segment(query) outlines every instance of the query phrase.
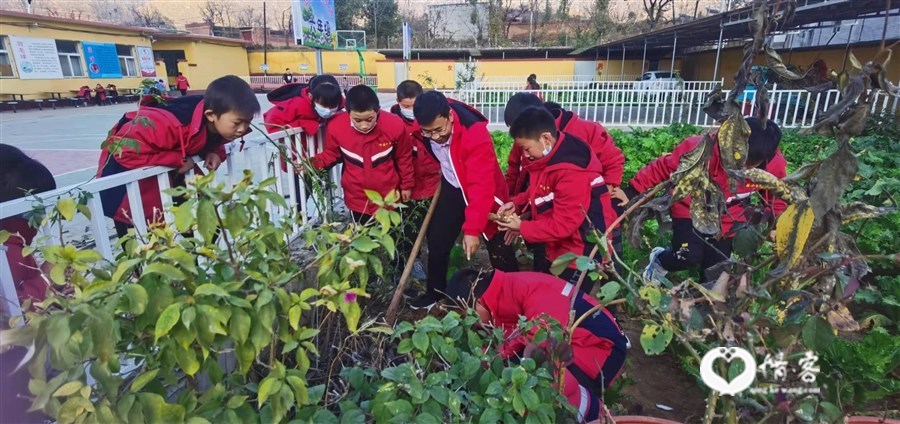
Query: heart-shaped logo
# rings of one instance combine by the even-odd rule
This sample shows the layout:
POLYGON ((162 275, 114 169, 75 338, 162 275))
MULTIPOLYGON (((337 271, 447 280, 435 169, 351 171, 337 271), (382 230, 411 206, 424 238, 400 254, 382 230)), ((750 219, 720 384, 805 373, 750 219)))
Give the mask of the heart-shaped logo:
POLYGON ((707 352, 701 360, 700 369, 701 378, 707 386, 723 395, 735 395, 749 388, 755 380, 756 372, 756 362, 751 353, 744 349, 737 347, 718 347, 707 352), (745 366, 743 372, 731 381, 728 381, 721 377, 714 369, 714 363, 716 359, 723 359, 729 363, 736 359, 742 360, 745 366))

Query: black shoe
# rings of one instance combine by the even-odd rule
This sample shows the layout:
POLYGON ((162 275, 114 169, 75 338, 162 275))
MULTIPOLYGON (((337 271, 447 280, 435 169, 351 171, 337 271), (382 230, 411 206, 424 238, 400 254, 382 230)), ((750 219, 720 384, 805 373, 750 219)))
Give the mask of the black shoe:
POLYGON ((408 302, 408 306, 412 309, 424 309, 429 310, 435 305, 438 300, 438 297, 430 293, 427 292, 408 302))

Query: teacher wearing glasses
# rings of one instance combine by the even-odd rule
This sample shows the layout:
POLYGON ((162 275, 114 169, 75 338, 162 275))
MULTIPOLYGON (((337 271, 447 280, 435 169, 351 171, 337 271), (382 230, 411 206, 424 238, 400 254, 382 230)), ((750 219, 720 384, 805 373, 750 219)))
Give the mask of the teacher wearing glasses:
POLYGON ((431 91, 419 95, 415 100, 414 117, 419 124, 429 152, 441 164, 441 191, 427 236, 428 242, 428 275, 426 292, 409 303, 413 309, 429 308, 444 297, 451 251, 460 233, 463 232, 463 246, 467 259, 471 260, 484 237, 492 267, 508 272, 518 271, 518 266, 512 246, 506 245, 495 223, 488 221, 488 214, 497 211, 508 199, 508 191, 494 151, 493 142, 487 127, 488 121, 480 112, 468 105, 445 97, 441 92, 431 91))

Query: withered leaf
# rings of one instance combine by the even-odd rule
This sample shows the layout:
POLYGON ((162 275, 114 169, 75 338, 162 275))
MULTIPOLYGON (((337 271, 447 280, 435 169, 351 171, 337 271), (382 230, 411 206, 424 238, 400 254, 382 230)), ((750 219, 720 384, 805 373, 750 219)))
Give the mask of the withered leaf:
POLYGON ((791 203, 795 203, 806 199, 807 197, 802 188, 795 185, 784 180, 779 179, 767 171, 757 168, 751 168, 738 170, 728 171, 729 175, 742 180, 749 180, 760 189, 768 190, 791 203))
POLYGON ((887 79, 887 74, 886 69, 882 68, 878 73, 876 79, 874 80, 877 84, 877 87, 886 93, 892 96, 896 97, 900 97, 900 87, 893 85, 893 83, 887 79))
POLYGON ((807 163, 801 166, 801 168, 781 180, 782 181, 788 184, 798 184, 803 181, 807 180, 813 177, 818 170, 821 164, 821 161, 814 161, 816 162, 807 163))
POLYGON ((839 305, 834 309, 830 310, 827 314, 827 319, 834 329, 844 332, 851 332, 860 331, 860 324, 855 320, 850 312, 845 305, 839 305))
MULTIPOLYGON (((701 177, 693 180, 694 189, 691 195, 690 209, 693 225, 696 230, 704 234, 711 235, 717 235, 721 234, 721 216, 724 209, 724 196, 718 185, 711 181, 706 173, 703 173, 701 177)), ((681 183, 685 184, 687 180, 682 180, 681 183)))
POLYGON ((848 55, 849 61, 851 66, 858 71, 861 71, 863 67, 862 65, 853 53, 852 51, 848 53, 848 55))
POLYGON ((855 221, 865 219, 869 219, 897 211, 895 207, 878 207, 860 202, 855 202, 841 206, 842 218, 842 223, 845 224, 855 221))
POLYGON ((788 69, 784 63, 783 59, 775 50, 770 47, 766 47, 765 51, 769 68, 776 73, 780 77, 787 80, 799 80, 804 78, 807 74, 798 74, 788 69))
POLYGON ((738 114, 730 116, 720 127, 717 136, 720 156, 725 169, 743 169, 746 162, 749 149, 748 140, 750 136, 751 130, 744 117, 738 114))
POLYGON ((708 94, 705 102, 702 108, 703 111, 715 121, 720 123, 725 117, 725 104, 726 94, 722 91, 720 87, 717 87, 708 94))
POLYGON ((776 225, 776 252, 788 269, 792 269, 798 264, 804 249, 815 218, 814 210, 809 206, 808 201, 804 201, 789 205, 778 219, 776 225))
POLYGON ((870 109, 869 104, 861 102, 852 107, 840 118, 838 133, 847 137, 852 137, 861 134, 865 129, 867 119, 870 109))
POLYGON ((830 156, 824 160, 815 178, 811 183, 810 198, 810 205, 814 212, 816 217, 823 218, 828 212, 837 207, 841 194, 853 180, 858 170, 858 163, 857 159, 850 150, 849 144, 844 143, 830 156))
POLYGON ((843 91, 842 97, 840 101, 829 108, 812 127, 800 132, 803 134, 817 133, 827 135, 834 135, 833 127, 839 123, 840 119, 848 109, 856 103, 860 96, 866 89, 866 78, 860 74, 850 78, 848 84, 843 91))

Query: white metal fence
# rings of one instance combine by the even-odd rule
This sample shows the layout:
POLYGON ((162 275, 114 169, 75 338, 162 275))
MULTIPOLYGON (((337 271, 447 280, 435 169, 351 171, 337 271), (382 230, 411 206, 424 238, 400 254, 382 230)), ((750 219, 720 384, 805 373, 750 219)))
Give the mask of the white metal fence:
MULTIPOLYGON (((373 87, 377 86, 377 76, 373 75, 369 76, 347 75, 333 75, 342 87, 347 88, 362 84, 373 87)), ((249 81, 251 85, 262 85, 277 86, 284 83, 281 75, 271 75, 267 76, 250 76, 249 81)), ((306 83, 316 75, 294 75, 293 77, 295 82, 306 83)))
MULTIPOLYGON (((169 187, 171 168, 156 166, 122 173, 0 204, 0 219, 16 217, 34 210, 52 208, 60 198, 72 197, 85 192, 92 194, 87 206, 90 212, 90 219, 80 216, 75 220, 60 224, 68 227, 66 239, 60 240, 61 228, 41 228, 35 240, 53 244, 64 244, 74 242, 83 228, 88 227, 94 248, 107 260, 114 260, 115 235, 111 219, 104 217, 100 195, 102 191, 125 186, 130 205, 142 205, 138 182, 145 179, 155 179, 161 194, 164 206, 172 203, 172 197, 162 192, 169 187)), ((307 226, 326 212, 326 208, 314 209, 310 194, 300 178, 295 178, 293 166, 287 166, 284 172, 281 167, 278 150, 261 135, 245 141, 243 146, 236 142, 227 146, 228 157, 216 173, 216 179, 233 185, 243 178, 243 170, 252 170, 256 183, 274 176, 278 180, 273 189, 284 197, 291 209, 285 210, 269 202, 270 213, 275 221, 293 217, 293 209, 299 206, 299 221, 293 221, 293 236, 297 235, 307 226)), ((0 309, 8 316, 19 316, 21 312, 5 249, 0 249, 0 309)), ((306 137, 299 129, 270 134, 271 139, 293 146, 297 152, 317 152, 321 150, 321 137, 306 137)), ((148 231, 143 207, 130 207, 136 232, 143 234, 148 231)), ((174 219, 169 208, 165 208, 164 218, 166 225, 174 225, 174 219)), ((340 165, 332 169, 331 180, 339 181, 340 165)), ((339 184, 335 182, 334 196, 341 196, 339 184)), ((188 181, 194 177, 193 169, 187 175, 188 181)), ((202 159, 195 156, 195 161, 202 164, 202 159)))
MULTIPOLYGON (((709 93, 718 82, 685 82, 684 89, 662 90, 638 90, 631 88, 549 89, 541 91, 544 101, 557 101, 563 108, 576 112, 581 118, 596 121, 609 126, 659 127, 679 122, 708 127, 716 124, 702 109, 709 93)), ((819 116, 840 100, 840 92, 836 90, 813 94, 803 90, 783 90, 775 86, 769 92, 770 100, 769 117, 786 128, 810 128, 819 116)), ((511 96, 524 90, 518 89, 479 89, 446 91, 446 95, 469 104, 482 112, 492 124, 504 124, 505 105, 511 96)), ((887 111, 897 113, 900 100, 879 91, 873 102, 873 112, 887 111)), ((752 92, 743 98, 742 109, 747 116, 755 111, 752 92)))

